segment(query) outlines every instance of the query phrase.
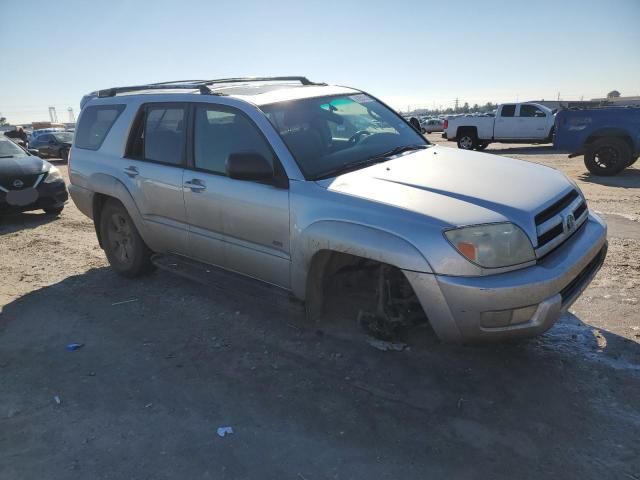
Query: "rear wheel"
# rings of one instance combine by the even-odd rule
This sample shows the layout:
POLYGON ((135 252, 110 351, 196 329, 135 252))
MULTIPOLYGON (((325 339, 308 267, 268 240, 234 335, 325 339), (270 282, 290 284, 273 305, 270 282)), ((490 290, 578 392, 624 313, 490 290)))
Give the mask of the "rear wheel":
POLYGON ((109 200, 102 210, 100 218, 100 231, 106 256, 111 266, 118 273, 126 277, 135 277, 149 272, 154 269, 151 259, 152 252, 144 242, 127 211, 122 204, 114 200, 109 200))
POLYGON ((70 149, 65 148, 60 151, 60 158, 66 162, 67 160, 68 162, 69 150, 70 149))
POLYGON ((470 131, 464 131, 457 136, 457 142, 458 148, 466 150, 472 150, 477 147, 477 138, 474 132, 470 131))
POLYGON ((631 151, 628 144, 624 140, 613 137, 597 139, 587 147, 584 157, 584 162, 587 169, 594 175, 609 176, 617 174, 629 165, 632 161, 631 151))
POLYGON ((476 149, 481 151, 487 148, 489 144, 490 143, 483 142, 485 143, 479 143, 476 147, 476 149))

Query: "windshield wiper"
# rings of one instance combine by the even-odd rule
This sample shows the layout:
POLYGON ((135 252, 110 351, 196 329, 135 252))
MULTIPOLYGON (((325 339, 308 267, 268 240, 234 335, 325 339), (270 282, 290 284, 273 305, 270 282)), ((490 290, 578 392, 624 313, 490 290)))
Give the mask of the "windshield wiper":
POLYGON ((0 158, 12 158, 15 156, 13 155, 1 155, 0 158))
POLYGON ((379 163, 386 161, 386 158, 378 157, 373 157, 362 161, 353 163, 347 163, 335 168, 324 172, 314 177, 314 180, 319 180, 333 177, 351 171, 363 168, 374 164, 379 163))
POLYGON ((425 149, 429 147, 429 145, 421 144, 415 144, 411 145, 405 145, 399 146, 394 148, 389 151, 374 157, 376 159, 385 159, 392 156, 409 151, 425 149))
POLYGON ((319 180, 329 178, 368 166, 387 161, 392 156, 408 151, 426 149, 430 145, 418 144, 413 145, 405 145, 396 147, 382 154, 371 157, 359 162, 344 164, 340 166, 322 173, 313 178, 315 180, 319 180))

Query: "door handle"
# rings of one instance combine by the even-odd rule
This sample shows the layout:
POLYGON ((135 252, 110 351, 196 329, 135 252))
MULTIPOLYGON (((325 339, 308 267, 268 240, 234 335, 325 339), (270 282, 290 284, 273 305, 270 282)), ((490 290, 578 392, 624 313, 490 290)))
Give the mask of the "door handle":
POLYGON ((196 179, 192 179, 194 180, 187 181, 184 183, 184 187, 187 188, 191 189, 193 192, 205 190, 206 186, 202 180, 196 179))
POLYGON ((128 167, 123 169, 123 172, 129 176, 132 177, 139 175, 139 171, 138 171, 137 167, 131 166, 128 167))

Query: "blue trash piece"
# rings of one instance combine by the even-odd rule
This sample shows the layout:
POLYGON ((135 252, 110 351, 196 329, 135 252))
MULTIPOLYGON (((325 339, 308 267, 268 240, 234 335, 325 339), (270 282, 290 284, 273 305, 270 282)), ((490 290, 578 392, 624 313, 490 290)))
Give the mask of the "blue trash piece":
POLYGON ((66 345, 66 349, 69 351, 74 351, 78 350, 84 346, 84 344, 80 343, 71 343, 66 345))
POLYGON ((225 426, 221 427, 218 427, 217 430, 217 435, 220 437, 225 437, 225 435, 233 434, 233 428, 230 426, 225 426))

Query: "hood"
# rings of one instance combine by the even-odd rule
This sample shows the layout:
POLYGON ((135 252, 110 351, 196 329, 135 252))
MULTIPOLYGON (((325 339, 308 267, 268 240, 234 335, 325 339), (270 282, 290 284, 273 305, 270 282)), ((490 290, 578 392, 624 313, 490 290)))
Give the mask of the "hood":
POLYGON ((405 154, 383 163, 318 182, 322 186, 331 191, 393 206, 429 217, 434 222, 447 227, 506 221, 515 222, 535 238, 533 216, 552 200, 574 187, 560 171, 537 164, 494 155, 451 148, 434 146, 430 148, 405 154))
POLYGON ((48 171, 50 167, 49 163, 36 156, 24 156, 26 157, 4 158, 0 158, 0 177, 16 177, 26 175, 39 174, 45 171, 48 171))

